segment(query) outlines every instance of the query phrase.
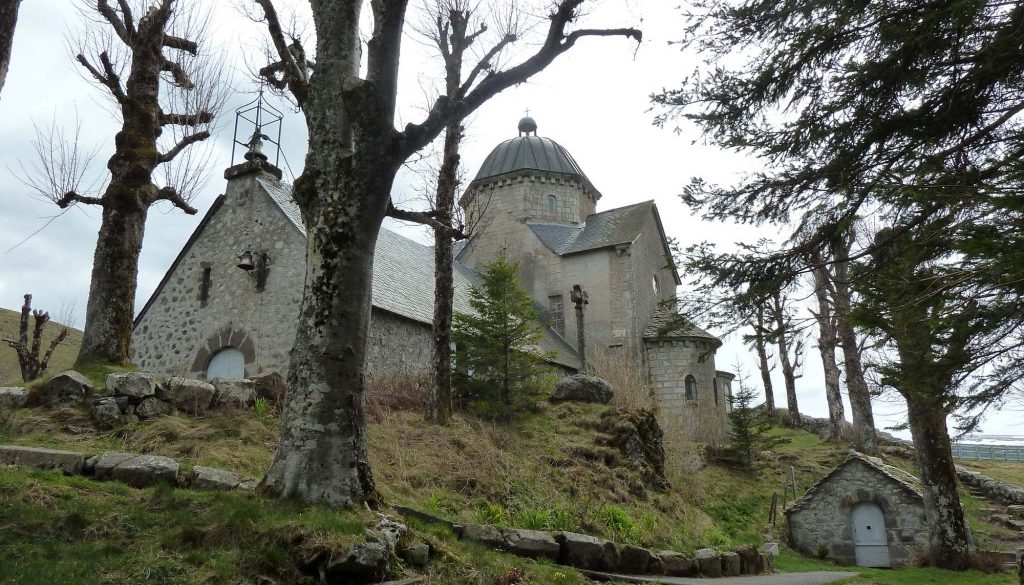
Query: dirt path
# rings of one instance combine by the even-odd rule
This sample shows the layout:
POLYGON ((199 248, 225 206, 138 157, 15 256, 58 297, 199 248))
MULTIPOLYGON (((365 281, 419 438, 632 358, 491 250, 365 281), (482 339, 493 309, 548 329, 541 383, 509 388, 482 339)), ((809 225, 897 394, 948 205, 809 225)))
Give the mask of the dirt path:
POLYGON ((709 579, 670 577, 641 577, 591 572, 585 572, 588 576, 602 581, 615 580, 631 583, 644 583, 668 585, 822 585, 857 576, 857 573, 849 572, 820 572, 788 573, 757 576, 732 577, 709 579))

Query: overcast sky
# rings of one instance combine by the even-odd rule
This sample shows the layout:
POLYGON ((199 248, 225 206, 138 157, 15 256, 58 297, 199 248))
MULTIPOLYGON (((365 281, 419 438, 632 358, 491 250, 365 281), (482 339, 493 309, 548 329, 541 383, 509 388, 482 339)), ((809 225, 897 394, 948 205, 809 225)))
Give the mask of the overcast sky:
MULTIPOLYGON (((704 145, 698 132, 687 126, 663 129, 653 126, 650 93, 677 86, 700 62, 669 43, 679 37, 683 19, 675 3, 658 0, 608 0, 594 3, 585 26, 633 26, 643 29, 643 44, 621 39, 586 39, 528 83, 509 90, 487 103, 469 121, 462 159, 464 171, 470 179, 493 146, 515 135, 517 122, 527 108, 538 123, 539 133, 564 145, 603 195, 599 211, 654 198, 668 233, 684 246, 709 239, 726 246, 736 241, 749 241, 781 231, 707 222, 693 215, 677 196, 693 176, 727 183, 758 167, 755 159, 704 145)), ((79 328, 83 323, 99 212, 80 205, 53 219, 59 210, 51 203, 32 200, 18 178, 21 164, 30 164, 34 124, 48 125, 53 119, 70 128, 80 118, 83 145, 100 148, 94 167, 99 174, 112 151, 112 137, 118 127, 99 88, 83 79, 66 45, 67 32, 79 27, 81 17, 68 0, 27 0, 22 5, 10 69, 0 102, 0 307, 18 309, 23 293, 32 292, 35 306, 57 313, 61 307, 74 307, 79 328)), ((235 93, 215 132, 208 186, 192 204, 201 212, 192 217, 160 204, 150 211, 140 265, 137 309, 145 303, 186 239, 224 186, 222 170, 230 165, 233 110, 253 97, 254 84, 245 74, 245 63, 260 64, 263 29, 247 20, 233 6, 243 1, 216 3, 211 42, 225 55, 233 68, 235 93)), ((398 125, 421 119, 431 84, 441 69, 421 39, 409 33, 404 40, 398 125)), ((802 412, 827 417, 818 352, 812 340, 797 392, 802 412)), ((285 112, 282 166, 287 180, 300 173, 306 147, 303 117, 279 102, 285 112)), ((737 362, 759 388, 753 357, 735 338, 728 338, 716 357, 717 368, 732 370, 737 362)), ((876 401, 876 420, 881 427, 905 421, 906 409, 897 399, 876 401)), ((993 415, 983 429, 988 432, 1014 433, 1020 406, 993 415)), ((405 172, 393 189, 396 202, 416 197, 416 174, 405 172)), ((385 225, 426 242, 421 229, 389 223, 385 225)), ((776 402, 785 403, 781 376, 776 372, 776 402)), ((526 42, 517 55, 531 50, 526 42)))

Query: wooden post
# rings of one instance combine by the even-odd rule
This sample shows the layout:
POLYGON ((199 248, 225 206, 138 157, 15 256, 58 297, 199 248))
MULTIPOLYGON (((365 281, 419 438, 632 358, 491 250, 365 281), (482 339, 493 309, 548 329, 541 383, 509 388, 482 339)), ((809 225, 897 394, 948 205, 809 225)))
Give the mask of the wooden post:
POLYGON ((794 500, 795 502, 798 498, 797 486, 796 479, 795 470, 795 466, 791 466, 791 477, 794 500))

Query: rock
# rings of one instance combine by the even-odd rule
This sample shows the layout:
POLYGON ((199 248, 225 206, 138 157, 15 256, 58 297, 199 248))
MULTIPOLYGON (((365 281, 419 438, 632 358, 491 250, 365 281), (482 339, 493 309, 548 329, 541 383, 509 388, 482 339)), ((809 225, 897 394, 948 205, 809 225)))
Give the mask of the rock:
POLYGON ((328 559, 323 568, 328 583, 343 583, 353 585, 378 582, 386 578, 389 570, 388 564, 389 554, 386 546, 377 542, 367 542, 353 544, 344 556, 328 559))
POLYGON ((27 402, 27 392, 25 388, 21 387, 0 387, 0 408, 19 408, 25 406, 27 402))
POLYGON ((252 378, 254 385, 254 390, 257 397, 263 398, 274 404, 283 404, 285 393, 287 388, 286 383, 282 375, 276 371, 252 378))
POLYGON ((193 489, 208 490, 232 490, 237 488, 244 483, 255 481, 244 477, 236 473, 229 471, 197 465, 192 467, 192 477, 190 485, 193 489))
POLYGON ((156 392, 156 383, 153 374, 138 372, 116 372, 109 374, 106 378, 106 387, 109 392, 116 396, 126 396, 136 399, 142 399, 150 396, 154 396, 156 392))
POLYGON ((780 556, 780 552, 778 543, 765 543, 760 550, 761 554, 770 558, 776 558, 780 556))
POLYGON ((142 400, 136 407, 134 413, 141 419, 147 419, 159 416, 165 416, 169 415, 174 411, 170 404, 159 399, 154 396, 142 400))
POLYGON ((555 402, 567 401, 580 402, 590 402, 606 404, 610 401, 613 395, 613 389, 607 381, 598 377, 578 374, 571 376, 563 377, 556 382, 555 390, 551 400, 555 402))
POLYGON ((720 554, 721 562, 721 570, 722 576, 729 577, 739 576, 741 573, 741 556, 735 552, 724 552, 720 554))
POLYGON ((757 548, 753 544, 735 549, 735 553, 739 556, 741 564, 739 572, 743 575, 756 575, 764 572, 764 567, 761 555, 757 548))
POLYGON ((559 532, 554 535, 555 539, 560 545, 559 563, 586 570, 613 571, 617 569, 619 562, 619 555, 615 544, 609 541, 586 535, 569 532, 559 532))
POLYGON ((53 377, 40 388, 29 395, 28 404, 32 406, 44 406, 53 407, 60 403, 81 403, 92 391, 91 381, 82 374, 73 370, 68 370, 53 377))
POLYGON ((428 544, 424 543, 417 543, 409 546, 402 550, 400 557, 410 565, 417 568, 425 567, 429 562, 429 558, 430 548, 428 544))
POLYGON ((500 548, 505 545, 505 541, 500 531, 493 526, 469 523, 463 527, 462 538, 484 544, 494 548, 500 548))
POLYGON ((134 413, 134 407, 131 403, 131 399, 126 396, 115 396, 114 399, 120 410, 122 414, 134 413))
POLYGON ((551 534, 542 531, 525 529, 505 529, 503 533, 506 549, 515 555, 534 558, 541 557, 557 560, 561 547, 551 534))
POLYGON ((722 562, 719 553, 713 549, 707 548, 697 550, 695 554, 698 567, 699 576, 706 577, 716 578, 722 576, 722 562))
POLYGON ((656 555, 652 554, 651 558, 646 570, 646 574, 653 575, 664 575, 664 568, 661 559, 656 555))
POLYGON ((216 391, 214 386, 206 382, 180 377, 170 377, 163 384, 165 399, 180 411, 194 415, 203 415, 210 406, 216 391))
POLYGON ((687 577, 697 576, 698 568, 695 560, 679 552, 666 550, 657 553, 657 557, 661 562, 664 575, 668 576, 687 577))
POLYGON ((97 429, 104 430, 114 429, 122 424, 122 413, 116 400, 112 397, 106 397, 97 400, 92 406, 91 411, 92 418, 97 429))
POLYGON ((82 453, 41 448, 15 446, 11 445, 1 445, 0 450, 0 463, 11 465, 18 465, 40 469, 46 469, 59 470, 66 474, 73 475, 81 474, 85 467, 88 456, 82 453))
POLYGON ((217 405, 238 408, 248 408, 253 404, 255 396, 254 384, 252 380, 215 378, 211 382, 215 389, 215 395, 212 403, 217 405))
POLYGON ((382 515, 381 516, 374 528, 375 535, 379 541, 386 545, 391 553, 395 553, 404 547, 409 530, 405 524, 394 521, 382 515))
POLYGON ((650 551, 642 548, 627 544, 619 548, 619 562, 617 571, 628 574, 646 574, 654 556, 650 551))
POLYGON ((1011 505, 1006 508, 1007 514, 1014 518, 1020 519, 1024 519, 1024 505, 1011 505))
POLYGON ((103 453, 95 462, 95 474, 97 479, 115 479, 136 487, 143 487, 163 482, 176 484, 179 467, 178 462, 170 458, 161 456, 147 455, 111 451, 103 453))
POLYGON ((609 436, 598 440, 598 444, 617 448, 627 462, 640 474, 646 486, 656 490, 666 489, 669 485, 665 475, 665 453, 663 443, 663 432, 653 411, 646 409, 615 409, 602 413, 597 429, 609 436))

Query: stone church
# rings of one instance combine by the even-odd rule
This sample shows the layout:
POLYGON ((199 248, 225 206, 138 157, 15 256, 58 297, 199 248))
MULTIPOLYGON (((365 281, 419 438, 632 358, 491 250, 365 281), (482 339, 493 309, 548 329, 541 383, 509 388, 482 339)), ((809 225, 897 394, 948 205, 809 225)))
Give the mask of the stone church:
MULTIPOLYGON (((473 226, 473 237, 456 245, 454 310, 468 312, 469 289, 478 281, 478 269, 502 253, 520 264, 520 280, 541 311, 544 326, 540 349, 553 355, 553 364, 564 371, 576 371, 578 364, 576 323, 569 291, 578 283, 589 295, 585 310, 586 352, 591 362, 596 357, 629 360, 646 372, 666 428, 724 423, 733 375, 715 369, 715 352, 722 342, 709 333, 675 319, 672 300, 681 281, 671 260, 667 237, 653 200, 597 212, 601 194, 567 150, 553 140, 538 136, 534 119, 521 119, 518 136, 502 142, 489 154, 459 202, 473 226)), ((142 371, 202 378, 252 376, 276 370, 286 375, 299 312, 305 269, 305 229, 281 172, 258 150, 249 150, 244 161, 225 170, 226 188, 202 219, 135 320, 133 361, 142 371)), ((367 376, 423 376, 429 373, 433 300, 433 254, 430 248, 382 227, 376 245, 367 376)))

